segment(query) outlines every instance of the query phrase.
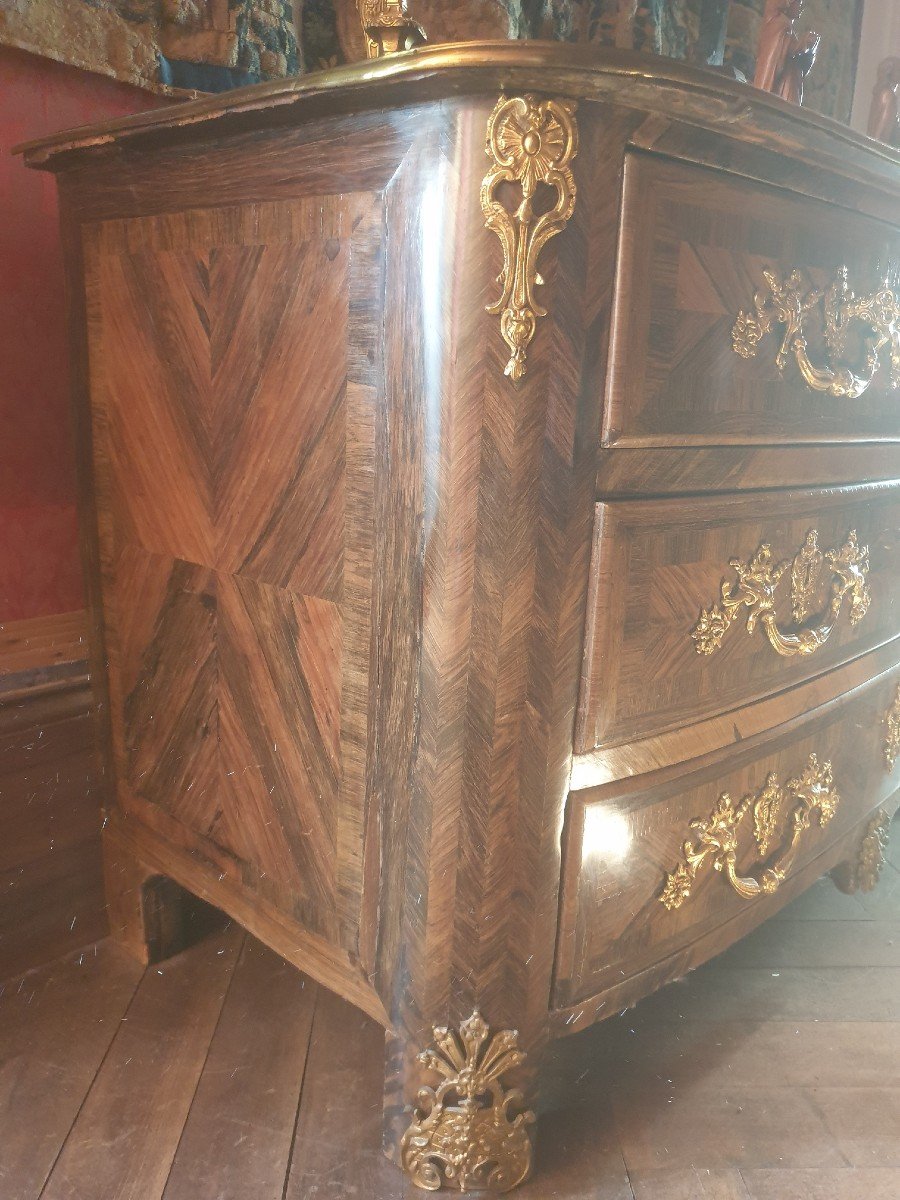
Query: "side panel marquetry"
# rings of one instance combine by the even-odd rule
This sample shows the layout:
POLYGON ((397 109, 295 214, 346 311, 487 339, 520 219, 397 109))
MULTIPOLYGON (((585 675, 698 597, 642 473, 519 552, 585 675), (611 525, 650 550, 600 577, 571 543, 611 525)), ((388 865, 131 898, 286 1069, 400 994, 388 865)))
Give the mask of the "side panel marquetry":
POLYGON ((887 288, 885 278, 900 259, 900 231, 869 218, 813 199, 698 166, 634 154, 627 157, 618 281, 621 296, 613 320, 609 391, 603 438, 606 444, 656 446, 855 441, 900 437, 900 393, 893 386, 897 373, 896 282, 887 288), (753 314, 755 294, 766 291, 766 274, 778 281, 796 279, 796 289, 810 308, 803 315, 804 353, 788 346, 782 365, 776 359, 785 327, 777 324, 755 354, 744 358, 732 349, 736 319, 741 312, 753 314), (856 297, 886 297, 862 314, 870 322, 840 318, 850 313, 840 274, 830 300, 839 318, 829 336, 824 301, 842 265, 856 297), (835 370, 816 375, 822 362, 835 370), (873 320, 882 332, 871 334, 873 320))
MULTIPOLYGON (((884 714, 896 692, 900 669, 894 668, 806 715, 694 761, 570 794, 557 969, 556 1003, 562 1007, 596 996, 677 953, 758 905, 760 921, 780 905, 781 886, 828 848, 839 842, 897 787, 883 767, 884 714)), ((723 928, 721 947, 733 940, 723 928)))
POLYGON ((576 734, 576 753, 658 733, 715 716, 799 683, 895 637, 900 630, 896 581, 900 572, 900 489, 890 484, 866 487, 606 503, 598 505, 580 716, 576 734))
POLYGON ((348 879, 347 840, 357 843, 351 861, 361 859, 359 737, 368 649, 367 610, 345 583, 361 549, 347 533, 372 513, 356 477, 348 482, 345 463, 371 461, 372 395, 360 386, 358 362, 374 343, 381 220, 380 196, 364 193, 102 222, 86 229, 89 342, 104 614, 119 804, 165 835, 185 843, 326 939, 349 938, 360 907, 361 879, 348 879))

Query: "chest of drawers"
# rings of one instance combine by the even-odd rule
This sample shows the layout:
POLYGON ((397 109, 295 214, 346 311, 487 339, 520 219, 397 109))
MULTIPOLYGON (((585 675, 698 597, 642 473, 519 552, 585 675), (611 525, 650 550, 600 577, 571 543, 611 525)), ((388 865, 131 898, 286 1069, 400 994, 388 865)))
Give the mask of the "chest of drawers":
POLYGON ((58 173, 69 278, 76 414, 99 711, 107 736, 110 789, 105 848, 112 931, 145 959, 172 948, 188 892, 219 906, 299 967, 382 1022, 386 1030, 385 1147, 421 1186, 509 1189, 528 1174, 541 1049, 548 1040, 624 1007, 732 943, 827 870, 846 888, 873 886, 900 777, 900 388, 900 159, 886 148, 752 90, 670 62, 531 43, 438 48, 229 95, 30 145, 29 163, 58 173))

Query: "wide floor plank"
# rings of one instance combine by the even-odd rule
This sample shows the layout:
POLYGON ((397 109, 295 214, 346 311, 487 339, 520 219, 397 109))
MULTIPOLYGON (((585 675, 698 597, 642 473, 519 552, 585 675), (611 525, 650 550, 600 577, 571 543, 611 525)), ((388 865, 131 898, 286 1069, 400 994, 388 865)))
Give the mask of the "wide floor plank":
POLYGON ((41 1200, 159 1200, 176 1150, 245 934, 236 925, 157 967, 150 967, 145 973, 41 1196, 41 1200))
POLYGON ((384 1030, 345 1002, 323 990, 317 1008, 285 1200, 411 1200, 423 1197, 381 1153, 381 1125, 383 1082, 384 1030))
POLYGON ((224 1197, 250 1197, 254 1200, 281 1200, 288 1166, 318 987, 253 938, 247 938, 225 1003, 163 1195, 165 1200, 220 1200, 224 1197))
POLYGON ((104 942, 12 981, 0 988, 0 1195, 5 1200, 36 1200, 140 981, 143 969, 111 942, 104 942))

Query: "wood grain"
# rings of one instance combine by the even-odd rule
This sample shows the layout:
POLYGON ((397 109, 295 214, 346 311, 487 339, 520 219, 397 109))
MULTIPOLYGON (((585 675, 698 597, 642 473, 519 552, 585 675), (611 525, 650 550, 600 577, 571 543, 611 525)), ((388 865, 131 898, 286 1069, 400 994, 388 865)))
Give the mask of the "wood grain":
MULTIPOLYGON (((803 770, 811 753, 833 764, 835 786, 841 798, 835 817, 824 829, 814 825, 803 835, 794 870, 800 870, 831 844, 838 843, 874 808, 887 801, 897 787, 897 778, 884 769, 884 714, 893 699, 900 673, 896 669, 859 688, 850 696, 768 734, 750 737, 723 753, 627 782, 579 792, 570 810, 565 840, 564 886, 557 965, 557 998, 563 1007, 620 981, 623 969, 640 970, 671 954, 677 944, 695 940, 751 905, 767 911, 767 897, 748 901, 738 896, 709 864, 699 872, 691 897, 673 912, 658 901, 667 872, 675 868, 692 820, 706 818, 724 791, 736 800, 763 787, 770 771, 783 783, 803 770)), ((739 831, 739 868, 760 858, 752 836, 752 821, 739 831)), ((784 833, 785 812, 778 828, 784 833)))
MULTIPOLYGON (((591 599, 576 749, 583 752, 688 725, 793 686, 895 637, 899 628, 895 581, 900 571, 900 495, 893 486, 870 487, 612 502, 597 506, 591 599), (691 632, 702 612, 719 601, 722 580, 736 581, 732 557, 747 563, 763 543, 771 545, 774 562, 793 559, 811 529, 818 529, 820 546, 839 549, 853 528, 870 551, 871 608, 854 627, 845 610, 826 643, 810 656, 782 657, 770 646, 760 626, 750 636, 740 615, 711 655, 698 654, 691 632)), ((781 583, 776 611, 780 627, 792 627, 790 585, 788 577, 781 583)), ((827 567, 813 602, 812 614, 827 609, 827 567)))
POLYGON ((218 1200, 223 1196, 251 1195, 257 1200, 282 1200, 282 1187, 290 1158, 318 990, 315 984, 256 941, 247 938, 239 958, 162 1194, 162 1200, 218 1200))
POLYGON ((28 970, 106 934, 100 854, 102 780, 91 714, 92 700, 87 674, 84 612, 7 623, 0 635, 0 892, 5 898, 0 910, 0 979, 28 970))

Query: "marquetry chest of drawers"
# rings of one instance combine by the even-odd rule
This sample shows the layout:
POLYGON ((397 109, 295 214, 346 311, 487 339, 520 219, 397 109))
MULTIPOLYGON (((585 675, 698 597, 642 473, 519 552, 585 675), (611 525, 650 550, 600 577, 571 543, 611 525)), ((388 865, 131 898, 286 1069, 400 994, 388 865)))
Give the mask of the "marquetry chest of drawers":
POLYGON ((67 256, 86 552, 94 618, 94 660, 111 777, 105 848, 112 930, 144 958, 168 952, 189 892, 217 905, 311 975, 369 1013, 387 1029, 385 1147, 420 1186, 509 1189, 529 1172, 540 1052, 547 1040, 621 1009, 735 941, 826 871, 845 888, 874 886, 900 779, 900 160, 894 152, 747 87, 661 60, 528 43, 442 47, 207 100, 30 145, 28 162, 58 173, 67 256))

